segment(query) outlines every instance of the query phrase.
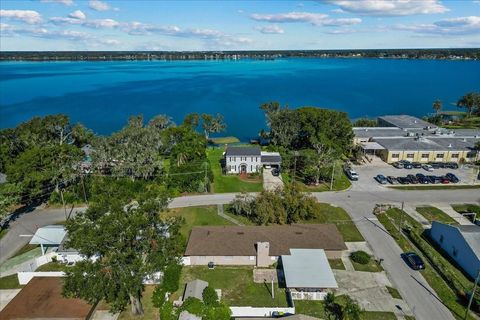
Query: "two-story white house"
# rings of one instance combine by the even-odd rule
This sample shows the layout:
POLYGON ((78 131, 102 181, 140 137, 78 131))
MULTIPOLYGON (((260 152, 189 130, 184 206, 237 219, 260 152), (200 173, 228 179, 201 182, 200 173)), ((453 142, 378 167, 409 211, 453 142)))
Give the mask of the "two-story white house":
POLYGON ((227 174, 255 173, 261 171, 262 167, 267 166, 275 167, 279 168, 281 164, 281 157, 279 153, 275 152, 262 152, 259 146, 250 146, 246 147, 227 147, 227 148, 224 154, 224 169, 227 174))

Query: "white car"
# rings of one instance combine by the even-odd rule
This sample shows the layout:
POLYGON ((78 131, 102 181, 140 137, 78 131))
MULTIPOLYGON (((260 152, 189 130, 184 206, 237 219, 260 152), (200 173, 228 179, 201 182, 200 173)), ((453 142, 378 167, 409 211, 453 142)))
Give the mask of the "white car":
POLYGON ((425 164, 421 166, 423 167, 422 168, 427 171, 430 172, 434 171, 434 169, 431 165, 427 164, 425 164))

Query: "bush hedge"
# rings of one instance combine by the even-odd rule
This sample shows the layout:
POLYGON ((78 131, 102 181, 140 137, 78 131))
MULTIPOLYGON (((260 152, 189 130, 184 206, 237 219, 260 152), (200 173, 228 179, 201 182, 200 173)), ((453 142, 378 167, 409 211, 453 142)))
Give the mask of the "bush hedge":
POLYGON ((366 264, 367 264, 370 262, 371 258, 369 254, 363 251, 357 251, 352 253, 351 253, 350 257, 354 262, 365 265, 366 264))

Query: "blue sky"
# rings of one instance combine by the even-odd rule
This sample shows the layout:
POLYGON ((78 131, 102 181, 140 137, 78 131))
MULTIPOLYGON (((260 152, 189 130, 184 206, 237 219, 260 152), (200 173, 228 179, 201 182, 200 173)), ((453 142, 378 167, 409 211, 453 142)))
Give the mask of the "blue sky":
POLYGON ((314 49, 395 48, 480 47, 480 0, 329 0, 307 1, 147 1, 120 0, 1 0, 0 5, 0 50, 205 50, 314 49))

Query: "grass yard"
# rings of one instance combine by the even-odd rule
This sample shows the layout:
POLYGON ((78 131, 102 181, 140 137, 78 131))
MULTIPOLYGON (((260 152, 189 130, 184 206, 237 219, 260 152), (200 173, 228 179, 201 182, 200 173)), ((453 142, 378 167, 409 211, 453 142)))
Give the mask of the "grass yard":
POLYGON ((36 249, 37 248, 39 248, 39 245, 27 244, 20 249, 16 252, 12 258, 18 256, 36 249))
POLYGON ((38 272, 52 272, 65 271, 69 268, 66 265, 58 262, 50 262, 48 263, 43 265, 39 267, 34 271, 38 272))
POLYGON ((214 178, 214 183, 213 181, 211 193, 218 193, 241 192, 243 191, 248 192, 259 192, 263 190, 263 181, 258 179, 251 181, 246 181, 242 179, 236 175, 223 175, 220 161, 222 158, 223 148, 208 148, 207 153, 208 159, 210 163, 212 170, 214 178))
POLYGON ((446 189, 451 190, 472 189, 480 189, 480 185, 459 185, 449 184, 447 185, 429 185, 407 186, 386 186, 389 188, 403 190, 442 190, 446 189))
MULTIPOLYGON (((396 241, 404 252, 410 251, 414 251, 422 257, 426 264, 426 269, 422 270, 421 273, 429 284, 437 294, 442 301, 457 319, 463 319, 465 311, 465 306, 458 301, 455 293, 433 268, 420 250, 416 250, 411 243, 407 240, 405 236, 399 232, 396 224, 399 220, 399 217, 401 210, 394 208, 395 209, 390 209, 385 213, 378 215, 379 220, 396 241)), ((407 219, 406 219, 412 227, 418 230, 422 230, 421 225, 406 214, 404 215, 407 219)), ((470 314, 467 319, 475 319, 470 314)))
MULTIPOLYGON (((336 168, 337 174, 336 172, 334 182, 332 187, 332 191, 339 191, 348 189, 351 185, 350 181, 341 169, 342 165, 343 164, 339 163, 336 168)), ((301 181, 299 177, 297 177, 296 181, 299 185, 301 190, 305 192, 319 192, 330 191, 330 182, 324 182, 317 186, 310 186, 305 184, 301 181)), ((286 183, 292 182, 292 176, 286 172, 282 172, 281 177, 282 175, 282 180, 286 183)))
POLYGON ((18 278, 17 274, 12 274, 14 275, 11 275, 3 277, 0 278, 0 290, 7 289, 19 289, 23 287, 24 286, 19 285, 18 278))
POLYGON ((332 223, 336 225, 339 231, 342 235, 345 242, 365 241, 363 237, 358 230, 348 214, 343 208, 337 207, 331 205, 327 203, 319 203, 321 208, 316 219, 312 220, 298 222, 301 223, 332 223))
POLYGON ((217 206, 206 206, 204 207, 188 207, 175 209, 171 209, 167 212, 161 214, 162 217, 183 217, 185 222, 182 226, 180 231, 187 239, 190 234, 192 227, 196 226, 219 225, 232 225, 231 222, 223 218, 217 214, 217 206))
POLYGON ((239 143, 240 141, 237 137, 231 136, 227 136, 225 137, 220 137, 210 138, 210 141, 214 144, 220 145, 223 144, 239 143))
POLYGON ((251 220, 244 216, 238 215, 236 215, 229 210, 229 205, 225 205, 224 208, 224 214, 225 214, 230 217, 245 225, 255 225, 251 220))
POLYGON ((387 289, 391 296, 395 299, 402 299, 402 297, 397 289, 389 286, 386 286, 387 289))
POLYGON ((381 267, 381 266, 375 259, 371 259, 368 264, 361 264, 354 261, 350 258, 349 258, 353 266, 356 271, 373 272, 380 272, 385 270, 381 267))
POLYGON ((421 206, 423 207, 418 207, 417 206, 416 211, 426 218, 429 222, 436 221, 437 221, 448 224, 458 224, 454 219, 441 210, 435 207, 427 206, 421 206))
POLYGON ((480 207, 479 205, 469 204, 452 204, 452 208, 456 211, 460 213, 475 213, 480 214, 480 207))
MULTIPOLYGON (((303 314, 310 316, 315 317, 322 319, 329 319, 325 313, 324 305, 323 301, 296 300, 295 305, 296 313, 303 314)), ((393 312, 381 312, 363 311, 360 317, 361 320, 396 320, 397 318, 393 312)), ((343 296, 337 296, 335 301, 339 304, 343 306, 345 302, 343 296)))
POLYGON ((345 267, 341 259, 329 259, 328 261, 330 266, 332 269, 341 270, 345 270, 345 267))
POLYGON ((118 319, 121 320, 134 320, 143 319, 147 320, 154 319, 159 319, 159 309, 155 308, 152 303, 152 296, 155 286, 153 285, 144 286, 146 287, 143 293, 143 298, 142 296, 141 300, 144 310, 144 316, 132 316, 129 305, 126 310, 121 313, 118 319))
POLYGON ((208 282, 213 288, 222 290, 222 298, 228 305, 233 306, 276 307, 288 307, 285 289, 278 288, 278 284, 274 284, 275 298, 271 298, 271 284, 253 283, 253 267, 233 267, 217 266, 215 269, 211 270, 204 266, 183 267, 180 283, 180 289, 172 295, 172 299, 176 299, 182 295, 186 282, 196 279, 200 279, 208 282))

